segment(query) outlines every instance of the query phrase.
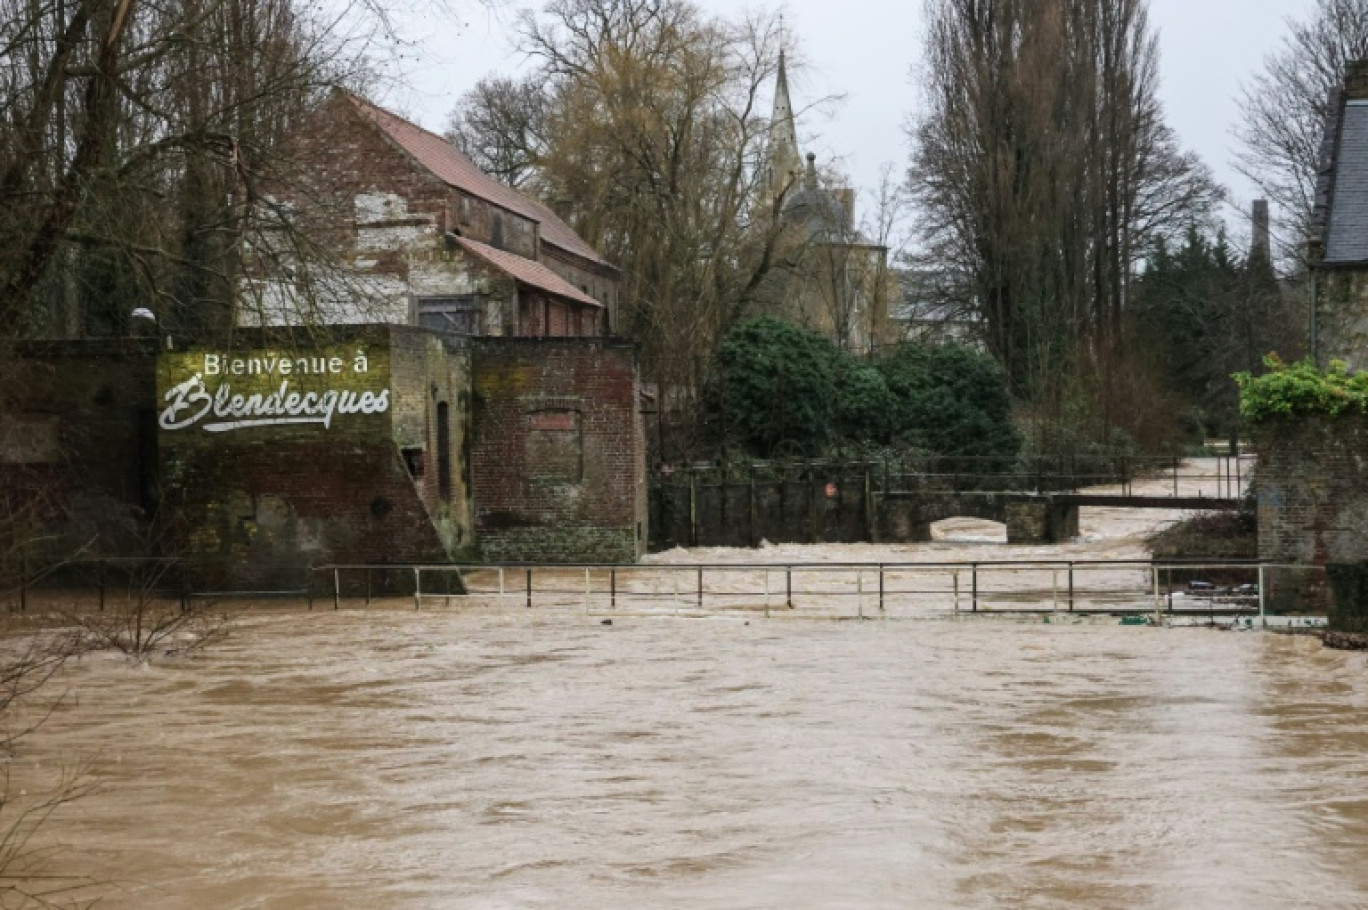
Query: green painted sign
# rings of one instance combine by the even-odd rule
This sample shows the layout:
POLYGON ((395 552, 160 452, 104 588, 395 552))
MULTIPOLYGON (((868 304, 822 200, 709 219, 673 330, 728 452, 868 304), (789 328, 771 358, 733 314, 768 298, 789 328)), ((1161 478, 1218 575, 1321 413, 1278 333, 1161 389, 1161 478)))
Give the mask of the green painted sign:
POLYGON ((316 426, 326 430, 355 415, 377 415, 390 411, 392 393, 389 387, 388 350, 364 346, 333 345, 306 350, 262 349, 238 352, 195 350, 162 354, 158 360, 159 427, 168 432, 199 430, 211 433, 225 433, 280 426, 316 426))

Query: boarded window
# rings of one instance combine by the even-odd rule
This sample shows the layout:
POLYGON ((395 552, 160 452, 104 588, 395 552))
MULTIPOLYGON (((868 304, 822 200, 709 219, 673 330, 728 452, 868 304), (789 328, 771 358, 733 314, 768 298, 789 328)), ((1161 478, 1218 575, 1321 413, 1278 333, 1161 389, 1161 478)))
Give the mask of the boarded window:
POLYGON ((582 418, 580 411, 567 409, 544 409, 528 414, 527 463, 529 474, 534 480, 562 483, 579 483, 583 478, 582 418))
POLYGON ((471 336, 481 334, 481 321, 482 301, 480 295, 471 294, 451 297, 422 297, 417 300, 417 318, 420 326, 438 331, 471 336))

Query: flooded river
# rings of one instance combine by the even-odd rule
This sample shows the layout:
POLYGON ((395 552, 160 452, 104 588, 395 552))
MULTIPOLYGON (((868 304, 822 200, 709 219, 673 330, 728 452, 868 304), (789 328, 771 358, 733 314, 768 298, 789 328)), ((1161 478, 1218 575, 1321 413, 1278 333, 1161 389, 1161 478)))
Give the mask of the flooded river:
MULTIPOLYGON (((463 604, 441 609, 251 610, 229 640, 198 657, 134 665, 105 654, 71 663, 47 692, 64 696, 39 731, 22 739, 11 763, 11 791, 27 799, 79 765, 98 789, 60 808, 38 833, 47 874, 114 909, 423 910, 430 908, 1157 908, 1360 908, 1368 906, 1368 674, 1365 655, 1326 651, 1314 639, 1266 633, 1116 626, 1114 619, 1045 624, 1021 619, 797 622, 751 616, 617 618, 611 626, 581 612, 463 604)), ((1091 546, 1110 551, 1136 545, 1129 525, 1110 537, 1100 525, 1091 546)), ((949 539, 926 547, 990 547, 949 539)))

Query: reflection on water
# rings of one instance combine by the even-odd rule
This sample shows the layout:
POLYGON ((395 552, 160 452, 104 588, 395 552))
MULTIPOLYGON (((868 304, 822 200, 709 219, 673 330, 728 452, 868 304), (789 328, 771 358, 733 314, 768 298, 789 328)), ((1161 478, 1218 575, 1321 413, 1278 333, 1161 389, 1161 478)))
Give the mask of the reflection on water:
POLYGON ((1363 656, 1322 651, 1315 640, 1253 633, 1007 622, 810 623, 667 619, 598 621, 513 610, 252 615, 229 646, 198 660, 135 669, 112 659, 86 659, 64 675, 68 700, 15 760, 17 776, 31 782, 71 756, 95 757, 102 789, 61 812, 48 831, 69 847, 54 860, 57 870, 119 884, 101 908, 859 907, 1363 907, 1368 900, 1368 685, 1363 656))

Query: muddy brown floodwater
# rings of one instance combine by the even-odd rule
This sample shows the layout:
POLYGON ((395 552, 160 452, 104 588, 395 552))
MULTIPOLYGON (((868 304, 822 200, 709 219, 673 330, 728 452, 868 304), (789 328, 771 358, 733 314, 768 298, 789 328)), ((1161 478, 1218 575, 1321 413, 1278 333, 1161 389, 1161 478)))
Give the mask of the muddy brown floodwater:
MULTIPOLYGON (((579 612, 459 605, 434 610, 249 611, 229 641, 197 658, 135 665, 101 654, 72 663, 48 692, 64 696, 40 730, 21 740, 11 764, 11 789, 30 799, 64 769, 84 765, 99 789, 61 808, 39 832, 50 880, 82 884, 104 910, 179 908, 426 910, 430 908, 1156 908, 1360 908, 1368 906, 1368 671, 1364 654, 1324 651, 1314 639, 1251 631, 1119 627, 1114 620, 1049 624, 1005 619, 801 623, 744 616, 619 618, 609 627, 579 612)), ((1100 530, 1099 547, 1123 546, 1100 530)))

